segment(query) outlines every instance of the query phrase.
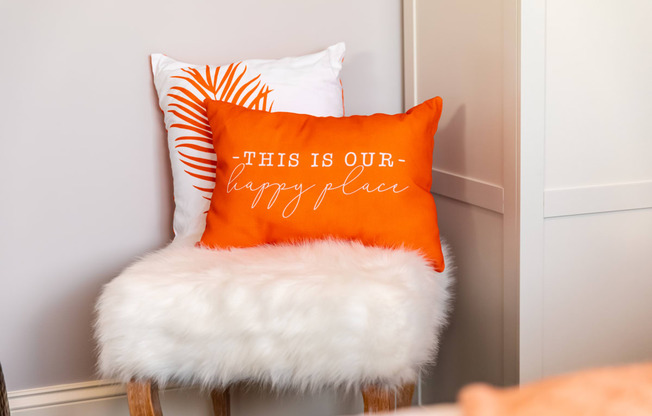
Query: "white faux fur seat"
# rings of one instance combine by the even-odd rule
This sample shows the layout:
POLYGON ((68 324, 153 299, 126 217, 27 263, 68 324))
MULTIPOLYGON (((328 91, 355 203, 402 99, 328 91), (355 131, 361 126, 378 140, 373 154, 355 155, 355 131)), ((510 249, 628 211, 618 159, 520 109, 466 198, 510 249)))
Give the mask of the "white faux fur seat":
POLYGON ((171 381, 220 388, 236 382, 264 382, 280 388, 290 387, 302 389, 330 386, 359 386, 373 384, 395 387, 414 381, 420 368, 434 359, 440 331, 445 321, 449 295, 450 263, 444 273, 436 273, 420 255, 412 251, 366 247, 355 242, 316 241, 297 245, 282 245, 217 251, 174 244, 147 256, 127 269, 105 287, 97 304, 96 336, 99 346, 99 368, 102 376, 123 380, 151 380, 162 385, 171 381))

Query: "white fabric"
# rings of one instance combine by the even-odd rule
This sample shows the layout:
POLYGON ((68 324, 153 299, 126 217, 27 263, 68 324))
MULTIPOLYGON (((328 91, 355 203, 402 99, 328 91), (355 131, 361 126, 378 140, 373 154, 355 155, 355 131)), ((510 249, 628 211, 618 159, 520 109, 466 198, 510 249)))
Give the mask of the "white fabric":
POLYGON ((331 241, 316 241, 295 245, 268 246, 217 251, 175 244, 149 255, 127 269, 105 287, 97 305, 96 337, 99 345, 99 369, 102 377, 114 378, 125 382, 134 377, 152 379, 161 384, 174 381, 212 387, 242 381, 270 383, 276 387, 315 388, 326 386, 356 386, 362 383, 378 382, 393 386, 416 379, 418 370, 434 359, 438 344, 438 337, 447 315, 452 262, 445 246, 447 269, 437 274, 420 255, 411 251, 366 247, 358 243, 331 241))
POLYGON ((219 67, 203 65, 196 65, 177 61, 162 54, 152 54, 151 59, 154 81, 168 134, 168 142, 173 176, 175 207, 173 226, 177 238, 198 240, 205 227, 205 213, 208 209, 214 183, 214 165, 216 157, 212 148, 212 136, 205 113, 203 102, 206 98, 219 99, 262 110, 302 113, 320 116, 343 116, 342 88, 339 76, 345 51, 345 43, 338 43, 321 52, 305 56, 272 60, 244 60, 236 69, 236 64, 226 64, 219 67), (265 100, 256 101, 257 94, 267 92, 265 100), (206 82, 206 87, 194 78, 191 70, 196 70, 195 77, 206 82))

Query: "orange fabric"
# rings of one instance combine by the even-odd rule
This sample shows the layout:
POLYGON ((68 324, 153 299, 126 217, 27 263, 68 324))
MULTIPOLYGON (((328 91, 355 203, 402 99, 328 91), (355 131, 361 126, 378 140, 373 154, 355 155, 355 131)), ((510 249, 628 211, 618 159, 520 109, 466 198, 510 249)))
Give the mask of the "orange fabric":
POLYGON ((244 247, 264 244, 330 237, 360 241, 364 244, 388 247, 403 247, 419 250, 430 260, 437 271, 444 270, 434 199, 430 193, 433 141, 442 109, 442 99, 437 97, 415 107, 404 114, 341 117, 319 117, 290 113, 271 113, 248 109, 221 101, 207 100, 207 114, 213 134, 215 152, 217 156, 216 181, 206 225, 200 244, 211 248, 244 247))
POLYGON ((464 416, 605 416, 652 416, 652 362, 625 366, 586 370, 550 378, 523 386, 504 389, 497 389, 484 384, 474 384, 466 387, 461 391, 459 400, 464 416))

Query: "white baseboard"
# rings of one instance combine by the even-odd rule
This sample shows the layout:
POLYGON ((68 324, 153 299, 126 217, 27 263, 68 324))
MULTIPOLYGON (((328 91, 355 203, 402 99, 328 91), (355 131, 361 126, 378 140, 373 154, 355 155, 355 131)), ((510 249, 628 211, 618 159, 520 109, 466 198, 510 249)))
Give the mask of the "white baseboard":
MULTIPOLYGON (((652 181, 597 185, 571 188, 546 189, 544 193, 544 217, 549 218, 576 215, 652 208, 652 181)), ((433 193, 503 214, 504 210, 503 202, 504 191, 501 186, 433 168, 432 173, 433 184, 431 189, 433 193)))
MULTIPOLYGON (((129 416, 129 412, 125 386, 108 381, 92 381, 10 392, 9 398, 11 416, 129 416)), ((356 414, 362 412, 362 398, 360 394, 352 391, 341 391, 327 390, 315 393, 304 393, 289 391, 274 391, 263 386, 253 388, 242 386, 232 391, 231 402, 231 411, 233 416, 274 416, 328 414, 356 414)), ((209 394, 198 389, 173 386, 159 392, 163 412, 164 416, 213 416, 213 412, 209 394)))
MULTIPOLYGON (((84 415, 103 416, 129 416, 125 386, 111 381, 102 380, 59 385, 9 392, 8 397, 12 416, 80 416, 84 415)), ((192 415, 207 416, 212 414, 208 395, 200 392, 196 389, 183 389, 176 387, 171 387, 161 392, 160 397, 165 416, 187 416, 192 415)))
POLYGON ((49 406, 63 405, 72 403, 123 396, 127 393, 125 386, 114 382, 102 380, 70 384, 58 385, 32 389, 9 392, 8 396, 11 411, 16 411, 49 406))

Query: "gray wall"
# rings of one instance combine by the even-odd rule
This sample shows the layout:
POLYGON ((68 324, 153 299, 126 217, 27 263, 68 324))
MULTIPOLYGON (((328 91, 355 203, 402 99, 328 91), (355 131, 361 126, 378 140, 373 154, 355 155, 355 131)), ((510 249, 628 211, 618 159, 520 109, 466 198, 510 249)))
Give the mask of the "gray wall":
POLYGON ((171 238, 171 181, 163 124, 151 80, 148 53, 161 52, 187 62, 220 64, 246 58, 270 58, 311 53, 343 39, 349 46, 343 72, 347 114, 401 111, 402 105, 401 0, 329 0, 149 1, 25 1, 0 2, 0 225, 0 355, 10 391, 94 379, 94 359, 91 329, 93 303, 101 287, 139 255, 163 245, 171 238))

